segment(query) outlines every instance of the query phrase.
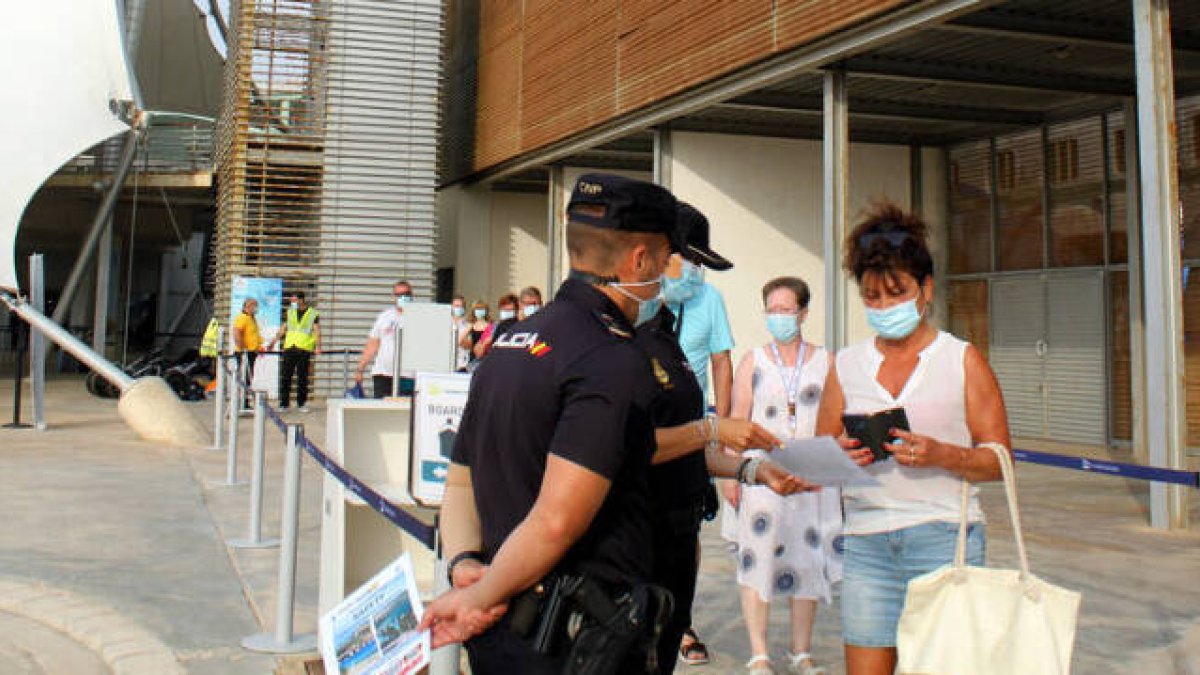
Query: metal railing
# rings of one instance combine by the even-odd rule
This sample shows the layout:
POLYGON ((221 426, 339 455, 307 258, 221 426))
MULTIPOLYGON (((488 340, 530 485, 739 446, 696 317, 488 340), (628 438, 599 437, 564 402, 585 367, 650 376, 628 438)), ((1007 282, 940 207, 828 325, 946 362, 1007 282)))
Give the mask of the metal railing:
MULTIPOLYGON (((136 160, 136 170, 152 173, 180 173, 211 172, 214 166, 213 151, 215 128, 215 121, 195 116, 161 113, 150 115, 143 142, 136 160)), ((64 165, 62 173, 87 173, 108 174, 114 171, 120 158, 124 136, 117 136, 94 146, 64 165)))

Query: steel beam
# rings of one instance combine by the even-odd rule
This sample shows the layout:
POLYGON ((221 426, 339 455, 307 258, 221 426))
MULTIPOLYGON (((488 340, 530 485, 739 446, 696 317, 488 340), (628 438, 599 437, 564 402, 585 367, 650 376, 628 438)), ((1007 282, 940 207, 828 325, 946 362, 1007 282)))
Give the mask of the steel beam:
POLYGON ((565 206, 562 201, 564 184, 563 168, 560 164, 549 167, 549 177, 547 183, 547 283, 546 288, 548 297, 552 297, 560 282, 564 277, 563 260, 565 240, 565 232, 562 215, 565 206))
MULTIPOLYGON (((866 99, 851 98, 848 102, 852 118, 907 122, 912 121, 969 123, 1008 126, 1035 126, 1045 123, 1045 117, 1041 113, 997 108, 977 108, 973 107, 899 103, 866 99)), ((727 102, 716 104, 718 108, 759 112, 775 112, 784 114, 823 115, 823 102, 816 97, 789 97, 770 95, 751 95, 727 102)))
POLYGON ((55 323, 63 324, 69 311, 72 299, 82 279, 93 252, 104 231, 110 224, 109 217, 112 213, 126 178, 135 158, 140 134, 137 130, 132 130, 127 133, 121 156, 112 177, 112 182, 102 201, 61 293, 52 318, 55 323))
MULTIPOLYGON (((1135 60, 1137 79, 1137 120, 1143 232, 1143 268, 1145 310, 1146 418, 1147 442, 1151 466, 1186 469, 1186 412, 1184 406, 1184 371, 1181 248, 1177 154, 1178 150, 1168 0, 1133 0, 1135 60)), ((1188 516, 1186 498, 1182 487, 1153 482, 1150 495, 1151 526, 1159 529, 1187 527, 1188 516)))
POLYGON ((670 190, 672 183, 671 169, 672 155, 671 132, 669 128, 661 127, 654 130, 653 169, 653 182, 670 190))
POLYGON ((825 346, 832 351, 841 349, 847 342, 846 317, 846 277, 841 268, 848 208, 849 158, 849 125, 846 72, 839 70, 831 70, 825 74, 824 87, 823 182, 823 244, 825 279, 825 346))
MULTIPOLYGON (((989 37, 1012 38, 1062 45, 1092 46, 1133 51, 1135 47, 1130 38, 1132 33, 1132 26, 1067 20, 1045 16, 1019 14, 1000 9, 980 11, 934 27, 934 31, 989 37)), ((1177 40, 1173 46, 1176 53, 1200 52, 1200 43, 1191 42, 1183 43, 1177 40)))
POLYGON ((1099 96, 1124 97, 1134 94, 1134 83, 1123 79, 1091 77, 1073 74, 1065 80, 1060 74, 985 68, 954 63, 908 60, 879 56, 861 56, 845 60, 845 66, 852 76, 877 79, 954 85, 985 89, 1099 96))
POLYGON ((1125 147, 1118 150, 1125 153, 1125 177, 1127 224, 1127 252, 1128 325, 1130 342, 1132 443, 1134 456, 1138 462, 1148 463, 1149 459, 1146 444, 1146 377, 1142 256, 1142 237, 1139 158, 1137 126, 1137 107, 1133 99, 1125 102, 1124 111, 1125 147))
MULTIPOLYGON (((41 331, 31 331, 29 336, 30 372, 31 389, 33 400, 33 421, 36 429, 44 430, 48 427, 45 420, 46 348, 46 340, 41 331)), ((29 276, 30 288, 29 301, 32 308, 39 313, 45 313, 45 280, 43 255, 38 252, 29 256, 29 276)))
POLYGON ((93 310, 93 330, 92 347, 97 353, 106 356, 108 317, 110 302, 113 237, 113 218, 111 213, 98 244, 95 268, 95 290, 93 310))

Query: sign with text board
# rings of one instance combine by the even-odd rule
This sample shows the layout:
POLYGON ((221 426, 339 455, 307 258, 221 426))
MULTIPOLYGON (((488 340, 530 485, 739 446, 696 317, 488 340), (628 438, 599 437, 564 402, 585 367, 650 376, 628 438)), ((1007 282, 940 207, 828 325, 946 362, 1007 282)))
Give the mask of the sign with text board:
POLYGON ((451 453, 468 396, 471 376, 467 374, 421 372, 416 375, 413 411, 414 421, 412 448, 411 491, 417 502, 425 506, 441 505, 451 453))

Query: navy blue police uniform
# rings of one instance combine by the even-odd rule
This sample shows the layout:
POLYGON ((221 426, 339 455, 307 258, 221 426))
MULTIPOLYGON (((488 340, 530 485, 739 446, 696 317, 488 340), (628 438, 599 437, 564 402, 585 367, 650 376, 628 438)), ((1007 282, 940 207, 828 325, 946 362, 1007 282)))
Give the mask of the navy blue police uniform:
MULTIPOLYGON (((482 558, 489 563, 513 530, 527 517, 539 494, 550 453, 609 479, 612 487, 587 531, 555 566, 553 573, 585 574, 614 591, 648 580, 652 571, 650 514, 647 472, 655 446, 651 406, 657 391, 646 356, 634 343, 635 329, 616 305, 592 284, 593 276, 573 274, 544 309, 497 335, 491 350, 475 372, 453 453, 453 462, 469 466, 482 536, 482 558)), ((479 675, 494 673, 561 673, 566 661, 566 652, 543 654, 510 628, 511 612, 490 629, 466 643, 473 671, 479 675)), ((590 197, 607 201, 609 222, 587 223, 631 231, 669 233, 670 224, 639 221, 637 217, 661 220, 674 211, 674 198, 657 186, 646 196, 636 192, 629 203, 627 178, 582 176, 579 183, 599 187, 590 197)), ((580 196, 578 184, 571 204, 580 196)))
MULTIPOLYGON (((674 598, 675 610, 664 627, 659 646, 658 665, 662 674, 672 672, 681 638, 691 624, 691 611, 698 570, 698 535, 710 483, 703 448, 650 468, 649 481, 651 488, 653 553, 654 559, 651 581, 668 589, 674 598)), ((652 408, 655 426, 661 428, 678 426, 701 419, 704 412, 703 392, 678 341, 674 313, 664 307, 655 318, 638 328, 636 342, 650 360, 657 392, 652 408)))

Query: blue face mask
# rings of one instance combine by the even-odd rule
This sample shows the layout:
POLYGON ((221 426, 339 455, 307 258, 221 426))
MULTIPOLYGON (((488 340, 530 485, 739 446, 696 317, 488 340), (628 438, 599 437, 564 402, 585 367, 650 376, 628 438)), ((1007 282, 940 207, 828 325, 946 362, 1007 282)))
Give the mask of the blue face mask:
POLYGON ((483 320, 487 314, 487 309, 477 308, 472 311, 474 315, 478 320, 483 320))
POLYGON ((682 263, 681 273, 679 278, 663 277, 662 293, 664 301, 670 303, 680 303, 685 302, 696 296, 704 285, 704 272, 702 267, 684 259, 682 263))
POLYGON ((536 304, 528 304, 523 307, 525 317, 531 316, 537 312, 540 308, 540 305, 536 304))
POLYGON ((869 325, 878 335, 886 339, 899 340, 907 337, 912 334, 921 323, 922 315, 917 309, 916 298, 885 309, 878 309, 867 308, 866 313, 869 325))
POLYGON ((796 315, 792 314, 772 313, 767 315, 766 320, 766 325, 768 330, 774 339, 781 343, 787 343, 792 341, 799 334, 800 330, 796 315))
POLYGON ((643 282, 609 283, 608 285, 638 304, 638 313, 633 322, 635 327, 640 326, 652 319, 657 315, 663 304, 662 290, 650 299, 641 299, 624 288, 629 287, 638 287, 661 284, 662 276, 655 279, 643 282))

